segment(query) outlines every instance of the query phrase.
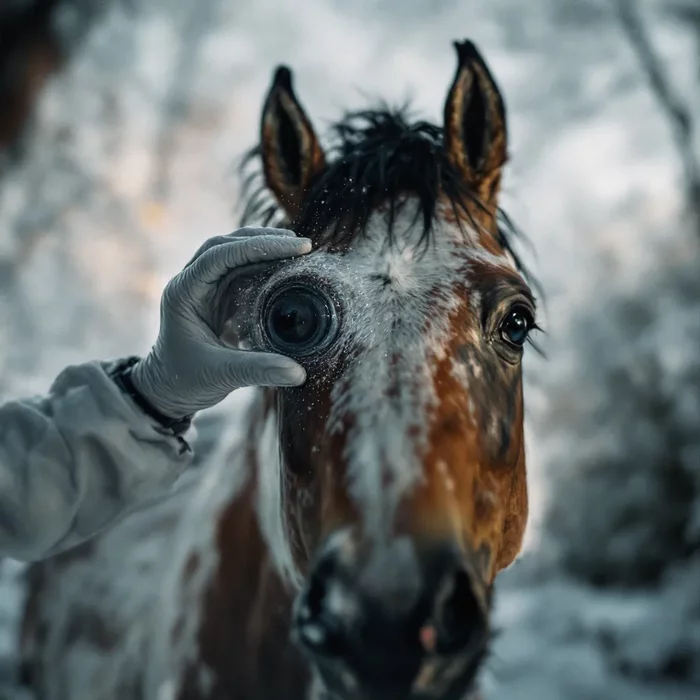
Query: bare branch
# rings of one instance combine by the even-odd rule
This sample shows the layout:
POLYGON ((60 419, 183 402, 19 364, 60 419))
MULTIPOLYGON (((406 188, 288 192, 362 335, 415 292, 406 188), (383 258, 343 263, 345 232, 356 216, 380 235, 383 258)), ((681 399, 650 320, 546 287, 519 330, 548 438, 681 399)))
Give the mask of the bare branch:
POLYGON ((639 12, 637 0, 613 0, 622 29, 627 37, 648 80, 652 91, 670 123, 684 169, 689 204, 695 216, 700 218, 700 163, 697 155, 694 151, 694 126, 691 109, 675 91, 664 70, 661 61, 654 48, 639 12))

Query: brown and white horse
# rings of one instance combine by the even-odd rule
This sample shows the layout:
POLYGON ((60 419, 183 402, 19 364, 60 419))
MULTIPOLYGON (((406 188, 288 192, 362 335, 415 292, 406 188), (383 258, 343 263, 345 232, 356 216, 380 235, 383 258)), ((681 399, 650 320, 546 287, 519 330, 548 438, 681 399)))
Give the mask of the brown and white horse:
POLYGON ((295 389, 253 391, 242 434, 221 446, 208 465, 174 496, 130 517, 88 546, 33 567, 23 632, 24 666, 40 700, 175 699, 279 700, 311 697, 350 700, 467 697, 489 642, 491 590, 497 573, 513 561, 520 548, 527 517, 521 361, 528 333, 535 325, 534 301, 500 221, 497 199, 507 146, 504 106, 496 84, 472 42, 457 43, 458 68, 444 107, 444 127, 409 121, 404 113, 381 109, 349 115, 338 124, 325 153, 293 90, 290 70, 279 67, 263 109, 261 142, 253 157, 262 161, 263 188, 250 196, 247 217, 282 222, 314 241, 310 255, 232 281, 225 338, 240 347, 275 350, 298 358, 309 374, 305 385, 295 389))

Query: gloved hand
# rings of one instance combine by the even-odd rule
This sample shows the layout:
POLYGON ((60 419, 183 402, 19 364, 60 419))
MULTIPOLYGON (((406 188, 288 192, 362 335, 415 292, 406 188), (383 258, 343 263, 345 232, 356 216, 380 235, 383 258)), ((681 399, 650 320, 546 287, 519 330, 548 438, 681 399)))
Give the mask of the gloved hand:
POLYGON ((292 386, 302 384, 305 379, 305 370, 292 359, 272 353, 238 350, 227 347, 220 341, 215 326, 218 312, 216 301, 218 288, 223 278, 230 282, 232 272, 245 270, 246 266, 267 262, 273 263, 283 259, 308 253, 311 249, 311 242, 287 230, 268 228, 243 228, 228 235, 215 237, 205 242, 185 268, 168 283, 162 296, 160 334, 150 353, 131 368, 131 379, 135 388, 150 404, 167 417, 181 418, 217 404, 235 389, 246 386, 292 386))

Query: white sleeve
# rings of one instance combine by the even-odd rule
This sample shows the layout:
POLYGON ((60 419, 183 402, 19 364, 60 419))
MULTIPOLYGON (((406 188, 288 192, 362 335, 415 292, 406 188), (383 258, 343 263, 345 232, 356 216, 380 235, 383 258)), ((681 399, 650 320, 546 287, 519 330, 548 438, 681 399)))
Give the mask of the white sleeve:
POLYGON ((190 462, 193 453, 187 442, 149 417, 124 393, 110 376, 111 364, 94 362, 67 368, 59 375, 46 396, 10 402, 0 407, 0 555, 23 560, 38 560, 80 543, 151 498, 161 495, 173 484, 190 462))

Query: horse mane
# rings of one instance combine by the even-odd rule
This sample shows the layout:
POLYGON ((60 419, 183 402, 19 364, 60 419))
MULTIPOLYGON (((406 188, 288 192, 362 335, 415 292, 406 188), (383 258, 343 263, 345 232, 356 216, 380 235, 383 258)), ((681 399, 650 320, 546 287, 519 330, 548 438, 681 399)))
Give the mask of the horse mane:
MULTIPOLYGON (((365 232, 371 215, 381 206, 388 208, 388 233, 390 244, 395 240, 397 215, 411 194, 416 196, 419 204, 413 224, 422 221, 421 243, 427 245, 431 242, 439 201, 447 201, 462 231, 465 222, 478 229, 473 213, 475 206, 484 210, 484 205, 452 164, 443 146, 443 128, 428 122, 411 118, 409 105, 393 108, 382 103, 378 108, 346 113, 342 120, 330 126, 326 164, 312 181, 300 214, 294 222, 288 222, 282 209, 267 189, 262 171, 261 144, 246 153, 240 165, 244 205, 241 226, 253 222, 267 226, 285 224, 292 227, 299 235, 310 237, 322 244, 343 245, 365 232)), ((526 278, 531 278, 514 249, 514 240, 523 235, 499 207, 495 222, 499 242, 526 278)))

